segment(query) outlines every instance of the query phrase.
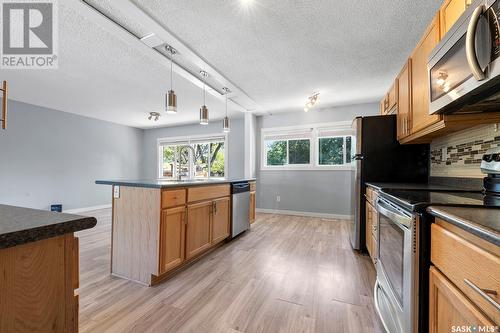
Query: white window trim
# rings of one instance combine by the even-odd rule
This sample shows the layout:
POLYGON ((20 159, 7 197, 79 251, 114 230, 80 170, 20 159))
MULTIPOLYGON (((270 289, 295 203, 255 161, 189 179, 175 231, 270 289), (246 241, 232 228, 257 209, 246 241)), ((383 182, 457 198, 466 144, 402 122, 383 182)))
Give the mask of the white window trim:
MULTIPOLYGON (((190 146, 192 141, 197 141, 203 139, 210 140, 223 137, 224 139, 224 156, 225 160, 224 167, 224 178, 228 178, 229 152, 229 146, 228 133, 211 133, 213 134, 197 135, 184 136, 161 138, 157 138, 157 173, 158 179, 167 180, 176 178, 175 169, 173 177, 164 177, 162 168, 163 158, 163 151, 160 149, 163 144, 173 144, 178 143, 181 141, 187 142, 185 143, 190 146)), ((194 177, 192 167, 194 163, 191 151, 189 153, 189 173, 194 177)), ((210 176, 206 179, 223 179, 220 177, 210 177, 210 176)), ((205 179, 199 177, 197 179, 205 179)))
MULTIPOLYGON (((351 121, 341 121, 339 122, 323 123, 294 126, 284 127, 266 128, 261 130, 261 164, 260 169, 263 171, 284 171, 288 170, 293 171, 343 171, 354 170, 354 166, 353 163, 340 165, 319 165, 319 156, 318 152, 319 146, 319 138, 318 133, 320 130, 327 129, 334 131, 338 130, 339 134, 338 137, 353 136, 354 134, 351 127, 352 123, 351 121), (310 158, 310 164, 296 165, 271 166, 267 166, 267 157, 265 143, 265 137, 274 134, 286 134, 286 132, 301 131, 299 130, 311 129, 311 137, 309 138, 311 143, 310 158)), ((300 139, 299 135, 296 139, 300 139)))

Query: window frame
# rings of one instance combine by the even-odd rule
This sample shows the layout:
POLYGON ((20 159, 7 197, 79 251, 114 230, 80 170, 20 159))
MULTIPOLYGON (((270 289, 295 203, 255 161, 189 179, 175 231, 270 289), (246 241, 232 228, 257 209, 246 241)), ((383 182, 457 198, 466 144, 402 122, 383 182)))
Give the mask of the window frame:
POLYGON ((266 128, 261 130, 261 161, 260 170, 265 171, 303 170, 301 171, 316 170, 333 171, 354 170, 354 162, 346 163, 346 137, 351 137, 351 143, 354 147, 355 141, 354 134, 352 130, 350 121, 342 121, 340 122, 315 124, 296 126, 272 128, 266 128), (280 140, 278 139, 274 141, 287 141, 287 162, 289 158, 289 148, 288 141, 293 140, 310 139, 310 164, 303 164, 267 165, 267 159, 266 138, 281 135, 290 135, 290 138, 280 140), (343 137, 343 158, 344 164, 338 165, 319 165, 319 138, 333 138, 335 137, 343 137), (301 135, 297 135, 297 137, 293 137, 293 132, 303 132, 310 129, 311 135, 308 137, 301 135), (320 134, 324 130, 335 134, 326 136, 320 134))
MULTIPOLYGON (((351 137, 352 138, 352 135, 332 135, 330 136, 318 136, 316 137, 317 143, 317 153, 316 160, 315 162, 317 167, 322 168, 327 167, 344 166, 348 166, 352 164, 352 158, 350 163, 346 163, 347 159, 347 152, 346 147, 347 147, 346 143, 347 137, 351 137), (343 140, 343 164, 330 165, 328 164, 320 164, 320 160, 319 162, 320 156, 319 152, 320 146, 320 139, 332 139, 334 138, 342 138, 343 140)), ((351 140, 351 145, 352 143, 352 139, 351 140)))
POLYGON ((204 143, 210 143, 213 140, 223 138, 224 146, 224 177, 216 177, 210 176, 210 170, 211 166, 208 162, 208 177, 196 177, 194 174, 194 163, 195 161, 190 150, 188 152, 189 165, 188 168, 192 179, 223 179, 228 178, 229 152, 229 138, 228 133, 220 134, 222 133, 213 133, 215 134, 197 135, 175 137, 157 138, 157 177, 161 180, 176 180, 177 178, 178 152, 175 153, 175 165, 172 177, 167 177, 163 176, 163 146, 171 146, 188 145, 192 146, 198 143, 203 143, 203 139, 208 141, 204 143))

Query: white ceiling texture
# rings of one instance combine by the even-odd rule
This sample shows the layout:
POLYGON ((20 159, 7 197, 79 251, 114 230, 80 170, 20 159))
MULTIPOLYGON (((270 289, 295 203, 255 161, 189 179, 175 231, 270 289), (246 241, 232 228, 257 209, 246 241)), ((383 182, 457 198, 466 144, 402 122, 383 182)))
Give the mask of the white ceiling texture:
POLYGON ((199 70, 209 72, 207 100, 211 120, 221 119, 225 113, 223 87, 231 88, 230 117, 241 117, 244 111, 258 114, 288 111, 301 111, 309 95, 320 91, 321 107, 377 101, 388 88, 440 5, 440 0, 401 1, 387 0, 368 1, 312 0, 65 0, 59 2, 59 68, 55 70, 2 70, 0 79, 8 79, 12 99, 140 128, 195 123, 199 116, 198 110, 203 103, 199 70), (164 112, 165 92, 170 88, 170 62, 163 51, 166 43, 179 50, 175 58, 174 88, 178 99, 178 115, 162 115, 159 122, 148 121, 147 116, 150 111, 164 112), (141 37, 154 36, 141 42, 141 37))

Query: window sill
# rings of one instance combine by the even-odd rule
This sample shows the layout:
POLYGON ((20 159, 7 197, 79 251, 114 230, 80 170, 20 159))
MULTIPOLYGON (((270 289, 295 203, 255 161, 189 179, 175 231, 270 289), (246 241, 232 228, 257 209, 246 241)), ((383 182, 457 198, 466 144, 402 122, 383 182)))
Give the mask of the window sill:
POLYGON ((276 167, 261 167, 260 171, 353 171, 355 170, 354 166, 347 165, 343 165, 341 166, 320 166, 294 167, 286 166, 280 167, 282 166, 276 167))

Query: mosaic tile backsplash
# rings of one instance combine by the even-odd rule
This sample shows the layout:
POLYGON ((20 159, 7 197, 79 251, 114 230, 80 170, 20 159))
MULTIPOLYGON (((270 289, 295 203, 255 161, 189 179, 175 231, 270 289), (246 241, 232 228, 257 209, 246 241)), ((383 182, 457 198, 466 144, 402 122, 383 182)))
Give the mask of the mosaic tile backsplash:
POLYGON ((446 136, 434 140, 431 144, 430 156, 431 164, 431 176, 452 177, 485 177, 480 171, 480 165, 482 156, 488 149, 500 146, 500 127, 493 125, 482 125, 446 136))

